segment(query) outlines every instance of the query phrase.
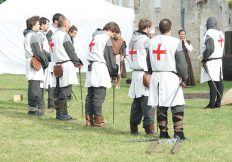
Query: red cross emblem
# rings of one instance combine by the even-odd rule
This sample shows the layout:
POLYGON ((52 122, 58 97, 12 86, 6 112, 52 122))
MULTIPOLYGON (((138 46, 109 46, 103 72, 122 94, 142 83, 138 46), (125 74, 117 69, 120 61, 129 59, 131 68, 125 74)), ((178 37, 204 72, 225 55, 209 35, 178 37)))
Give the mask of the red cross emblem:
POLYGON ((129 54, 131 55, 131 59, 133 63, 133 55, 137 54, 137 51, 133 48, 131 48, 131 51, 130 49, 129 54))
POLYGON ((53 53, 54 42, 53 44, 52 38, 49 42, 49 46, 51 49, 53 53))
POLYGON ((153 54, 157 54, 157 60, 160 60, 160 55, 162 54, 166 54, 166 50, 160 50, 161 44, 160 42, 158 45, 158 46, 157 50, 153 50, 153 54))
POLYGON ((92 51, 92 47, 96 45, 95 44, 93 41, 94 41, 94 38, 93 38, 89 45, 90 53, 92 51))
POLYGON ((220 34, 220 40, 219 38, 218 42, 221 43, 221 48, 222 46, 222 41, 223 43, 224 39, 223 40, 220 34))

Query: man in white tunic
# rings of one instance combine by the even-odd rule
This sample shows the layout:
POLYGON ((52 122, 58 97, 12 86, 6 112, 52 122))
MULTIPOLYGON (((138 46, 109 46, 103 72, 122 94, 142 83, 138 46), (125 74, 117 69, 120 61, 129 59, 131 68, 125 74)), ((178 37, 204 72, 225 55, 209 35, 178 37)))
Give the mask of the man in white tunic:
POLYGON ((49 45, 48 40, 46 36, 46 34, 48 30, 49 26, 49 22, 50 22, 47 18, 43 17, 41 17, 39 22, 40 24, 40 31, 38 33, 39 37, 40 35, 40 39, 42 46, 42 48, 49 62, 49 65, 47 69, 45 70, 44 71, 44 81, 41 85, 41 88, 46 89, 47 89, 48 93, 48 102, 47 106, 48 108, 48 112, 51 112, 54 107, 53 94, 54 88, 51 88, 52 81, 53 65, 54 65, 51 61, 51 59, 49 51, 49 45))
POLYGON ((67 101, 72 91, 72 85, 78 84, 78 82, 76 72, 76 67, 82 68, 82 63, 80 59, 78 58, 70 38, 68 34, 67 33, 70 27, 70 22, 67 18, 63 17, 59 19, 59 21, 58 25, 59 29, 55 31, 51 38, 52 46, 50 46, 51 50, 51 60, 59 67, 59 76, 54 73, 58 69, 54 69, 53 83, 51 87, 55 87, 54 92, 54 101, 56 112, 56 119, 63 120, 69 120, 73 118, 68 114, 67 107, 67 101))
POLYGON ((52 24, 49 28, 49 30, 46 34, 48 40, 50 43, 50 40, 52 36, 58 28, 58 23, 60 18, 64 18, 65 16, 63 14, 59 13, 55 13, 52 18, 52 24))
POLYGON ((26 77, 28 81, 28 110, 29 108, 28 114, 31 115, 43 115, 44 113, 45 103, 44 105, 43 91, 40 87, 41 81, 42 83, 44 79, 44 75, 43 70, 47 68, 48 66, 48 62, 43 50, 42 49, 42 45, 40 41, 39 37, 37 33, 39 30, 40 25, 39 24, 39 16, 35 16, 28 18, 26 21, 27 28, 24 32, 25 39, 24 40, 24 45, 26 61, 26 77), (38 58, 37 59, 42 65, 42 66, 39 70, 35 69, 31 66, 31 61, 32 57, 38 58))
POLYGON ((130 68, 133 70, 132 77, 132 81, 130 87, 128 96, 129 95, 132 99, 133 97, 133 102, 131 106, 130 121, 130 128, 131 134, 137 134, 138 132, 138 127, 143 117, 143 127, 145 130, 146 134, 153 134, 154 132, 154 108, 151 108, 153 107, 147 105, 149 92, 149 88, 144 86, 143 81, 143 75, 148 72, 147 59, 148 57, 149 59, 150 42, 150 38, 148 36, 152 23, 150 19, 144 18, 142 18, 139 22, 138 27, 138 31, 134 32, 131 40, 129 44, 129 52, 130 56, 128 59, 130 64, 130 68))
POLYGON ((161 34, 151 39, 152 50, 150 54, 150 58, 152 70, 153 71, 151 79, 150 87, 150 91, 148 104, 152 106, 157 106, 157 120, 159 125, 160 133, 160 138, 170 138, 168 131, 167 111, 169 107, 171 107, 173 123, 174 123, 174 136, 179 136, 181 140, 185 139, 183 131, 183 127, 184 105, 185 103, 182 89, 180 86, 181 81, 186 80, 188 75, 187 67, 187 63, 181 45, 181 41, 176 38, 171 36, 171 27, 172 25, 170 19, 162 19, 159 24, 159 29, 161 34))
POLYGON ((89 52, 87 56, 87 59, 89 63, 88 67, 88 71, 86 72, 86 76, 85 87, 88 87, 88 92, 87 92, 85 109, 86 117, 86 126, 94 126, 103 127, 105 124, 104 119, 102 113, 102 105, 105 99, 106 95, 106 88, 111 88, 111 76, 114 80, 118 75, 118 68, 115 61, 114 54, 110 37, 113 37, 115 33, 120 33, 120 29, 118 25, 114 22, 109 22, 104 26, 103 30, 98 29, 93 33, 93 37, 89 45, 89 52))
POLYGON ((210 90, 210 99, 209 104, 204 108, 219 108, 221 105, 221 97, 223 94, 223 84, 222 79, 223 81, 222 63, 222 59, 224 47, 224 40, 225 40, 223 32, 218 29, 216 20, 214 17, 210 17, 207 19, 206 28, 207 26, 207 31, 204 36, 205 46, 206 47, 203 53, 203 58, 202 63, 205 64, 205 65, 208 70, 208 72, 203 68, 205 67, 201 67, 201 83, 205 82, 209 82, 208 83, 210 90), (220 94, 218 94, 216 89, 217 88, 220 94), (217 87, 215 89, 214 83, 217 87))

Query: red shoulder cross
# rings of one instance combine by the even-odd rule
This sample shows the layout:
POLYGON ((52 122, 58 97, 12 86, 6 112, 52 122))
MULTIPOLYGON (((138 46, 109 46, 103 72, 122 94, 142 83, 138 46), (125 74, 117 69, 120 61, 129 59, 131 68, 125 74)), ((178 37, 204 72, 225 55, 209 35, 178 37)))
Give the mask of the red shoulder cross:
POLYGON ((137 54, 137 51, 132 47, 129 52, 129 54, 131 55, 131 59, 133 63, 133 55, 137 54))
POLYGON ((160 42, 158 45, 158 46, 157 50, 153 50, 153 54, 157 54, 157 60, 160 60, 160 55, 162 54, 166 54, 166 50, 160 50, 161 44, 160 42))
POLYGON ((50 46, 52 53, 53 51, 54 44, 52 40, 52 38, 49 42, 49 48, 50 46))
POLYGON ((92 47, 96 45, 95 44, 93 41, 94 41, 94 38, 93 38, 89 45, 89 49, 91 53, 92 49, 92 47))
POLYGON ((218 41, 220 44, 221 42, 221 48, 222 46, 222 41, 223 43, 224 39, 223 40, 220 34, 220 37, 218 41))

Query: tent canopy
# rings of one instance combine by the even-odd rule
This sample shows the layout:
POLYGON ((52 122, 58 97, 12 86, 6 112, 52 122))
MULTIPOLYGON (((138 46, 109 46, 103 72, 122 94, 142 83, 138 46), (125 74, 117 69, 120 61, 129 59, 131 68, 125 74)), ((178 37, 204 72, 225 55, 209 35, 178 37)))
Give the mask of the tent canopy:
MULTIPOLYGON (((107 22, 114 21, 119 24, 124 39, 128 42, 132 34, 133 30, 133 24, 134 14, 133 10, 126 8, 116 6, 104 0, 48 0, 42 0, 38 1, 32 0, 8 0, 0 5, 0 69, 0 73, 23 74, 25 73, 25 59, 23 46, 23 42, 24 38, 22 33, 26 26, 26 19, 34 15, 42 16, 49 19, 52 24, 52 16, 56 13, 61 13, 70 19, 71 23, 78 28, 78 32, 77 36, 74 40, 75 44, 74 45, 78 56, 86 63, 86 57, 88 49, 88 45, 91 39, 92 33, 98 28, 102 28, 107 22)), ((84 70, 87 68, 84 66, 84 70)))

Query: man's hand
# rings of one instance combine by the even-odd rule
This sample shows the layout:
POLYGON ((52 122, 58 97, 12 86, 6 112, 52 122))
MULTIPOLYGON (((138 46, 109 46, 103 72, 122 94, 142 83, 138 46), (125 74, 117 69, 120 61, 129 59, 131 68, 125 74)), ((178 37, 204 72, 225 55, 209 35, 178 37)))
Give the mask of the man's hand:
POLYGON ((75 64, 74 66, 81 69, 83 66, 82 64, 75 64))

